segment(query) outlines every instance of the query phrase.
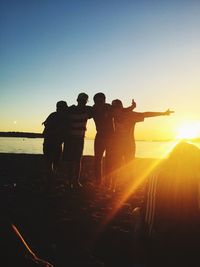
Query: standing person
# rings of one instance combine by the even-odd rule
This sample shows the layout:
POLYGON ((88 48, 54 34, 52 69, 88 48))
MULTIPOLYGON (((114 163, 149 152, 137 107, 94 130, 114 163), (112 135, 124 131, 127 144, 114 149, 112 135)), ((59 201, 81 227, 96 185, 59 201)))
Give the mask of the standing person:
MULTIPOLYGON (((96 134, 94 144, 95 164, 94 162, 95 176, 96 180, 98 184, 102 184, 102 160, 105 151, 105 176, 107 177, 104 182, 110 183, 110 182, 114 168, 114 156, 113 152, 114 132, 115 132, 114 127, 114 117, 113 108, 110 104, 106 103, 106 98, 104 93, 100 92, 100 93, 95 94, 93 98, 94 102, 93 109, 93 117, 96 127, 96 134)), ((126 111, 132 110, 134 108, 134 104, 129 107, 124 109, 126 111)))
POLYGON ((51 188, 54 177, 56 174, 61 157, 62 151, 62 145, 64 141, 64 133, 66 129, 65 128, 66 113, 68 108, 67 103, 64 101, 58 101, 56 105, 56 112, 51 113, 43 123, 42 123, 45 127, 43 133, 44 140, 43 145, 43 150, 44 156, 46 160, 46 173, 47 177, 49 180, 48 186, 51 188))
MULTIPOLYGON (((115 135, 116 145, 120 147, 121 154, 124 158, 125 162, 128 162, 134 159, 136 150, 135 139, 134 135, 135 127, 136 123, 144 121, 145 118, 161 116, 168 115, 169 115, 174 112, 169 110, 167 110, 163 112, 142 112, 128 111, 123 108, 123 105, 121 100, 117 99, 112 101, 112 106, 114 110, 115 135)), ((136 103, 133 99, 132 104, 132 106, 136 107, 136 103)))
POLYGON ((81 161, 83 153, 84 144, 84 140, 86 129, 87 120, 92 117, 92 107, 86 105, 88 101, 88 95, 85 93, 80 93, 77 98, 77 102, 78 102, 77 106, 73 105, 68 108, 68 114, 69 126, 67 135, 65 136, 64 149, 64 159, 67 163, 67 174, 70 188, 73 188, 73 186, 77 186, 81 187, 82 186, 80 182, 81 161))
POLYGON ((94 164, 95 176, 97 183, 101 184, 102 180, 102 162, 104 151, 105 153, 105 173, 106 175, 110 175, 112 171, 113 167, 112 160, 112 155, 114 131, 113 116, 112 106, 111 105, 106 103, 106 98, 104 94, 102 93, 96 93, 93 98, 94 102, 93 111, 93 117, 96 127, 96 134, 94 144, 94 152, 95 160, 94 164))
MULTIPOLYGON (((131 174, 131 168, 130 164, 135 157, 136 147, 134 134, 136 122, 143 122, 145 118, 169 115, 174 112, 169 110, 162 112, 137 112, 128 110, 123 108, 122 100, 116 99, 112 101, 112 105, 114 112, 115 136, 114 140, 115 162, 115 171, 113 188, 115 191, 115 187, 119 174, 121 176, 125 173, 131 174), (126 167, 124 168, 121 167, 126 167)), ((132 99, 132 107, 136 108, 136 102, 132 99)))

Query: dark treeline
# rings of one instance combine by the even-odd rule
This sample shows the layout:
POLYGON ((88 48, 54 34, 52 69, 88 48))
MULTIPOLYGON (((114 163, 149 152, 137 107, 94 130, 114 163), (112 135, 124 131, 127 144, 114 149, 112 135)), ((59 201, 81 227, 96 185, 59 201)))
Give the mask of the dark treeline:
POLYGON ((33 138, 39 138, 43 137, 42 133, 37 133, 21 132, 0 132, 0 137, 18 137, 33 138))

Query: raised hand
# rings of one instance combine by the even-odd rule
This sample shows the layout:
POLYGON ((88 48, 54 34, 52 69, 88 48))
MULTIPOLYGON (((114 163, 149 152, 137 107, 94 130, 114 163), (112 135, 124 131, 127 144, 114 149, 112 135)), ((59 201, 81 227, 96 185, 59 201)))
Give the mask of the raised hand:
POLYGON ((131 106, 133 110, 136 106, 136 101, 135 103, 134 99, 132 99, 132 103, 131 106))
POLYGON ((174 113, 174 111, 172 111, 169 109, 165 111, 164 114, 165 115, 171 115, 169 114, 174 113))

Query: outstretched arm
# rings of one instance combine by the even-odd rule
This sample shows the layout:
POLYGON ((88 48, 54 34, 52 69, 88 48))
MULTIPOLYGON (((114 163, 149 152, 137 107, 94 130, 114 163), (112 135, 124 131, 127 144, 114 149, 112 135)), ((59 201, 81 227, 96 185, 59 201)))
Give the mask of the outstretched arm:
POLYGON ((172 111, 168 109, 169 110, 167 110, 164 112, 145 112, 141 113, 143 114, 145 118, 150 117, 162 116, 166 115, 170 115, 170 114, 175 112, 173 111, 172 111))

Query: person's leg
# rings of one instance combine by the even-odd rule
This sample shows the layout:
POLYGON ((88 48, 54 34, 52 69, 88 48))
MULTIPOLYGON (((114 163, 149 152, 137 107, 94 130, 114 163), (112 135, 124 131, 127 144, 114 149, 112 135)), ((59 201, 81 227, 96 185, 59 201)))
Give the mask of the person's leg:
POLYGON ((135 158, 136 148, 135 143, 132 139, 128 138, 124 138, 123 143, 124 150, 124 154, 125 160, 127 163, 133 161, 135 158))
POLYGON ((114 174, 115 166, 116 156, 114 152, 114 140, 111 138, 107 138, 106 141, 106 146, 105 151, 106 149, 105 156, 105 182, 109 189, 111 187, 115 184, 112 184, 114 179, 115 173, 114 174))
POLYGON ((61 161, 62 149, 62 143, 60 142, 55 143, 57 142, 51 144, 51 147, 49 147, 50 151, 49 152, 49 159, 47 164, 48 172, 48 189, 52 190, 56 185, 56 180, 58 177, 58 172, 61 161))
POLYGON ((66 178, 66 188, 68 185, 71 189, 72 187, 72 182, 73 170, 72 166, 73 161, 72 156, 73 144, 73 140, 71 136, 66 136, 64 141, 63 158, 63 167, 64 175, 66 178))
POLYGON ((84 144, 84 138, 71 137, 70 136, 69 141, 66 145, 65 143, 64 156, 64 158, 67 163, 66 162, 67 168, 67 175, 69 183, 70 188, 73 188, 74 185, 78 186, 82 186, 80 182, 81 162, 84 144))
POLYGON ((121 142, 121 138, 117 137, 115 137, 114 141, 113 141, 108 144, 107 155, 106 160, 107 158, 107 168, 108 172, 111 172, 110 179, 111 180, 110 189, 114 192, 115 192, 117 188, 117 184, 118 186, 121 180, 122 181, 124 177, 124 160, 123 156, 124 154, 123 143, 121 142), (110 168, 109 166, 110 164, 110 168))
POLYGON ((82 187, 82 184, 80 182, 81 164, 81 159, 79 160, 67 161, 67 175, 70 189, 71 189, 78 186, 78 187, 82 187))
POLYGON ((52 170, 55 177, 58 173, 59 166, 61 161, 62 153, 62 143, 57 143, 59 144, 55 144, 54 154, 53 163, 52 170))
POLYGON ((136 152, 135 146, 135 142, 131 140, 127 139, 125 140, 124 141, 124 152, 125 170, 126 178, 131 184, 134 180, 135 176, 135 170, 134 166, 135 162, 135 150, 136 152))
POLYGON ((73 186, 82 186, 79 180, 80 176, 81 166, 81 162, 73 161, 69 161, 67 162, 68 176, 69 186, 71 189, 75 187, 73 186))
POLYGON ((52 186, 53 176, 53 162, 54 158, 53 155, 54 151, 54 146, 53 146, 51 141, 47 140, 44 140, 43 147, 43 151, 45 162, 44 170, 45 170, 44 178, 45 190, 49 191, 50 190, 52 186))
POLYGON ((74 161, 73 165, 74 163, 73 169, 74 167, 74 185, 77 186, 82 187, 82 184, 80 182, 81 166, 83 152, 84 144, 84 137, 80 137, 82 138, 77 138, 76 142, 75 143, 76 147, 75 145, 74 157, 74 161))
POLYGON ((100 137, 97 135, 96 135, 94 143, 94 170, 96 181, 99 185, 102 183, 102 162, 103 156, 105 149, 105 142, 104 138, 100 137))

